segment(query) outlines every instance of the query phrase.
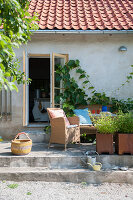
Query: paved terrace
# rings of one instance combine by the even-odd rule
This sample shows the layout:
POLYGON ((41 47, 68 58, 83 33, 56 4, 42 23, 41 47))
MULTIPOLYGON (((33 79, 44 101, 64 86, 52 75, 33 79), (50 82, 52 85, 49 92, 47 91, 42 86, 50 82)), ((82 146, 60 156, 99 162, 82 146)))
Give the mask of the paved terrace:
MULTIPOLYGON (((83 156, 86 151, 90 151, 91 150, 95 151, 96 150, 96 146, 91 144, 92 143, 84 144, 69 144, 66 151, 64 151, 64 145, 55 144, 51 144, 51 146, 48 150, 48 144, 42 143, 33 143, 31 153, 27 155, 23 156, 26 157, 50 157, 48 156, 55 157, 53 156, 57 157, 78 156, 83 156)), ((0 143, 0 157, 3 156, 16 156, 11 153, 11 143, 9 142, 4 142, 0 143)), ((22 157, 21 155, 20 157, 22 157)))

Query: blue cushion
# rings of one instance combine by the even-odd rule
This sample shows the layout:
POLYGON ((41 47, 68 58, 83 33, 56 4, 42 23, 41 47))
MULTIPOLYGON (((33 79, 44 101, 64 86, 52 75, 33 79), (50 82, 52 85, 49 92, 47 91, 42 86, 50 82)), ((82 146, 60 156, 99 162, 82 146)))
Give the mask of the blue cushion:
POLYGON ((85 124, 92 125, 91 119, 90 119, 89 115, 88 108, 84 109, 75 109, 74 112, 79 118, 80 120, 80 124, 85 124))

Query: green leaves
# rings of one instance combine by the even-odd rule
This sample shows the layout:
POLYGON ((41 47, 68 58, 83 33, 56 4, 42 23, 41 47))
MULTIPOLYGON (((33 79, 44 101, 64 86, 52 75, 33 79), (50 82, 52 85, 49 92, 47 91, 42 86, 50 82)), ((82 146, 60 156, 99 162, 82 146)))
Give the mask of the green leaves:
MULTIPOLYGON (((104 93, 97 93, 94 87, 89 80, 90 76, 81 68, 79 60, 68 60, 70 61, 63 66, 59 65, 56 70, 57 74, 58 74, 57 79, 58 82, 62 81, 63 85, 63 92, 60 92, 57 96, 56 94, 56 99, 59 103, 61 101, 63 104, 63 108, 68 117, 73 115, 73 110, 79 106, 82 105, 93 104, 108 105, 112 104, 111 111, 115 111, 120 109, 124 111, 122 112, 126 112, 129 110, 133 110, 133 100, 128 100, 124 102, 122 100, 118 100, 114 98, 110 98, 104 93), (71 70, 75 70, 76 74, 76 80, 72 77, 70 75, 71 70), (86 91, 91 91, 92 96, 91 98, 86 95, 86 91), (79 80, 82 86, 80 87, 79 88, 78 82, 79 80)), ((133 73, 133 72, 130 72, 125 83, 121 84, 123 86, 132 79, 133 73)))
MULTIPOLYGON (((126 77, 126 81, 120 85, 120 87, 115 90, 115 92, 120 90, 120 89, 128 83, 130 83, 130 82, 133 78, 133 72, 130 72, 126 77)), ((133 65, 130 66, 133 67, 133 65)))
POLYGON ((79 68, 75 71, 78 73, 83 74, 84 72, 85 71, 80 68, 79 68))
POLYGON ((8 185, 9 188, 14 189, 18 187, 18 184, 12 184, 8 185))
MULTIPOLYGON (((56 68, 56 76, 57 76, 56 80, 58 81, 62 81, 63 83, 63 89, 64 87, 62 94, 61 92, 57 95, 56 96, 55 101, 58 102, 60 101, 63 102, 63 108, 67 116, 71 116, 74 115, 72 111, 80 105, 87 105, 87 96, 85 92, 88 88, 88 84, 90 84, 89 77, 83 69, 82 70, 80 64, 79 60, 68 60, 70 61, 63 66, 57 65, 56 68), (71 70, 73 70, 75 69, 76 74, 77 72, 77 77, 79 80, 83 79, 82 84, 82 88, 80 88, 76 80, 72 77, 70 75, 71 70), (59 76, 61 77, 58 77, 59 76)), ((90 87, 94 88, 92 85, 90 87)))
POLYGON ((132 110, 133 110, 133 99, 128 98, 127 100, 122 100, 124 99, 118 100, 117 99, 113 97, 113 98, 110 99, 111 103, 111 112, 115 112, 120 110, 124 113, 126 113, 132 110))
POLYGON ((133 133, 133 117, 131 113, 130 112, 126 113, 124 113, 120 111, 117 116, 116 120, 116 124, 118 128, 118 132, 121 133, 125 133, 130 134, 128 133, 133 133))
POLYGON ((8 87, 12 92, 12 90, 16 90, 18 93, 18 89, 16 85, 15 84, 15 83, 9 81, 6 77, 10 77, 10 73, 9 72, 3 73, 3 72, 0 68, 0 89, 1 91, 3 86, 5 89, 6 90, 8 90, 8 87))
MULTIPOLYGON (((127 76, 128 81, 130 79, 132 79, 132 76, 127 76)), ((130 74, 132 74, 131 72, 130 74)))
MULTIPOLYGON (((94 94, 92 90, 93 96, 90 98, 89 103, 91 105, 96 104, 105 105, 109 105, 110 103, 110 98, 106 96, 107 95, 103 92, 104 93, 99 93, 95 92, 95 90, 94 90, 94 94)), ((94 89, 95 88, 91 87, 90 89, 94 89)))
POLYGON ((95 121, 95 125, 99 133, 104 134, 113 134, 117 131, 117 127, 115 122, 115 118, 113 118, 109 115, 110 116, 106 116, 106 114, 104 114, 97 120, 93 120, 95 121))
POLYGON ((32 193, 31 192, 27 192, 27 195, 31 195, 32 193))
POLYGON ((8 82, 7 84, 10 90, 13 91, 11 90, 16 90, 18 93, 18 89, 16 85, 14 85, 16 84, 12 82, 8 82))
POLYGON ((4 74, 5 77, 10 77, 12 75, 8 72, 7 72, 5 73, 4 74))
POLYGON ((95 88, 94 87, 92 86, 87 89, 91 90, 95 88))
POLYGON ((74 60, 69 60, 67 64, 68 67, 69 65, 69 70, 73 69, 77 66, 74 60))
POLYGON ((86 77, 85 74, 81 74, 83 75, 80 75, 79 79, 85 78, 86 77))
POLYGON ((9 88, 10 90, 14 90, 18 91, 18 90, 15 84, 15 80, 18 84, 29 82, 29 80, 24 81, 25 74, 20 71, 19 70, 19 63, 16 61, 14 61, 15 59, 14 47, 17 48, 23 43, 26 43, 30 38, 31 33, 30 31, 31 27, 37 29, 37 26, 36 21, 38 20, 36 16, 32 17, 29 15, 28 11, 28 7, 29 1, 25 0, 0 0, 0 26, 2 23, 3 29, 0 33, 0 70, 1 68, 0 75, 0 89, 2 89, 2 85, 5 89, 9 88), (13 81, 8 82, 7 78, 11 78, 12 80, 13 81))

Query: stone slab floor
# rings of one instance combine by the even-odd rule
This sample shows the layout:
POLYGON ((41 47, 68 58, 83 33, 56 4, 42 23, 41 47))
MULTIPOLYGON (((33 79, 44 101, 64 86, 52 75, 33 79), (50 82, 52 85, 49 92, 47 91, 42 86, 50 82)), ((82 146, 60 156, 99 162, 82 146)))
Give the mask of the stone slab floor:
MULTIPOLYGON (((83 144, 69 144, 66 151, 64 151, 64 145, 55 144, 54 146, 53 143, 49 149, 48 148, 48 144, 42 143, 33 143, 31 153, 27 155, 24 156, 29 157, 35 157, 40 156, 38 157, 53 156, 83 156, 84 152, 91 150, 96 150, 96 145, 92 145, 91 143, 83 144)), ((4 142, 0 143, 0 156, 13 156, 13 154, 11 152, 11 143, 9 142, 4 142)))

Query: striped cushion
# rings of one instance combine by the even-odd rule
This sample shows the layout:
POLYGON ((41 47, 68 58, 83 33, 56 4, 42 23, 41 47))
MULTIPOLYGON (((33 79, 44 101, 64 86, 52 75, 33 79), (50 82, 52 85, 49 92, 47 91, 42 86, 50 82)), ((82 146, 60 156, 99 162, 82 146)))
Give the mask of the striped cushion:
POLYGON ((63 118, 65 118, 66 126, 69 126, 70 124, 63 110, 59 109, 61 110, 49 110, 49 111, 51 118, 65 117, 63 118))

